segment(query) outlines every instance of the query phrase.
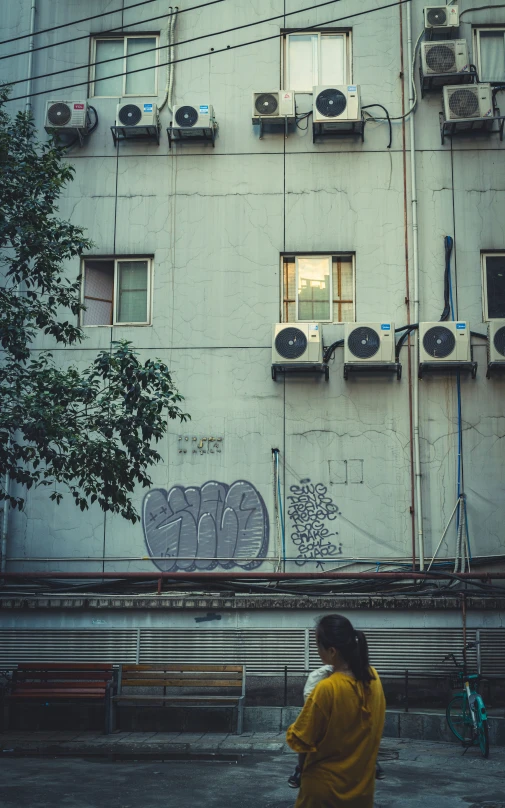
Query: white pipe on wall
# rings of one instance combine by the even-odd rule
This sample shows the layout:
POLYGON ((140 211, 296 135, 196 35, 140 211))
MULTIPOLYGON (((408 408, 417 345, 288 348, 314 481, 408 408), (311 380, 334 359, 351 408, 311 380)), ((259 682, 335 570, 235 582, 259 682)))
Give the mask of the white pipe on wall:
MULTIPOLYGON (((412 111, 409 118, 411 194, 412 240, 413 292, 413 311, 411 320, 414 324, 419 322, 419 263, 417 183, 415 157, 415 113, 413 109, 415 101, 415 80, 412 41, 412 22, 411 3, 406 3, 407 19, 407 47, 409 70, 409 107, 412 111)), ((419 383, 417 371, 417 355, 414 351, 413 368, 413 428, 414 450, 415 502, 418 553, 420 570, 425 569, 422 500, 420 451, 419 430, 419 383)))
POLYGON ((27 77, 28 75, 27 84, 27 97, 25 103, 25 111, 29 112, 31 108, 31 100, 30 96, 32 88, 33 51, 34 45, 35 16, 36 14, 36 0, 32 0, 30 16, 30 32, 29 47, 28 62, 27 77))

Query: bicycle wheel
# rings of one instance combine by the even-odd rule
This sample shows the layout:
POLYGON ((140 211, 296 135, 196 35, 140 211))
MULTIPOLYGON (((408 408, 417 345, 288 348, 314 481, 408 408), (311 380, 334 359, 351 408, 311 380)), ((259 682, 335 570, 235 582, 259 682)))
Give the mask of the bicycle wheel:
POLYGON ((481 752, 484 758, 489 758, 489 731, 486 711, 484 703, 478 695, 476 703, 476 711, 478 727, 478 741, 481 752))
POLYGON ((472 743, 472 731, 473 727, 472 718, 468 706, 466 695, 458 695, 451 700, 448 705, 446 711, 446 718, 448 726, 457 739, 464 743, 472 743))

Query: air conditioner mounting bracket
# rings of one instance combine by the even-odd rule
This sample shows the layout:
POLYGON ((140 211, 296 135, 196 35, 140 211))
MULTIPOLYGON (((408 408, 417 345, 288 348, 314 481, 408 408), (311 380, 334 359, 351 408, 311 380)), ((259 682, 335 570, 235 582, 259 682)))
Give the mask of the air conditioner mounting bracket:
POLYGON ((155 141, 159 146, 160 127, 156 125, 134 126, 116 126, 110 126, 115 147, 119 141, 136 140, 146 140, 155 141), (135 134, 131 134, 131 130, 135 130, 135 134))
POLYGON ((439 113, 440 126, 441 132, 441 142, 444 146, 445 137, 456 135, 469 135, 473 136, 482 135, 499 134, 501 142, 503 139, 503 133, 505 121, 505 116, 501 116, 499 108, 495 108, 493 118, 484 118, 466 119, 463 121, 457 121, 445 120, 443 113, 439 113), (457 129, 462 123, 465 129, 457 129), (498 122, 498 127, 494 128, 494 122, 498 122))
POLYGON ((383 374, 395 374, 398 381, 401 379, 402 373, 402 365, 398 362, 384 363, 361 362, 357 363, 345 363, 343 367, 343 376, 344 380, 348 380, 350 374, 368 373, 383 374))
POLYGON ((422 379, 425 373, 448 372, 453 371, 471 373, 471 378, 474 379, 476 378, 478 362, 474 361, 456 361, 444 362, 439 360, 435 362, 423 362, 419 363, 418 372, 418 378, 422 379))
POLYGON ((167 129, 168 140, 170 150, 172 147, 172 143, 185 142, 210 142, 214 148, 215 146, 215 140, 217 128, 217 124, 209 127, 191 127, 191 129, 182 129, 173 127, 172 121, 167 129), (191 134, 184 138, 184 132, 188 130, 191 134))
POLYGON ((271 365, 272 380, 277 381, 278 375, 324 375, 325 382, 329 380, 329 368, 327 364, 323 363, 298 363, 294 362, 289 364, 275 363, 271 365))
POLYGON ((312 126, 313 140, 314 144, 317 138, 332 138, 361 137, 361 141, 364 142, 364 135, 365 121, 363 117, 362 119, 355 121, 334 121, 329 119, 328 122, 313 122, 312 126), (324 129, 329 125, 332 127, 340 125, 340 128, 324 129))
POLYGON ((505 361, 493 361, 488 363, 486 375, 486 379, 490 379, 494 372, 505 373, 505 361))
POLYGON ((252 125, 259 125, 259 139, 262 139, 264 131, 270 127, 278 129, 282 127, 284 130, 285 138, 288 138, 290 124, 295 123, 296 119, 294 116, 280 116, 276 118, 267 118, 262 116, 252 117, 252 125))
POLYGON ((419 69, 421 96, 423 98, 427 92, 437 92, 445 85, 463 85, 477 83, 477 75, 473 69, 468 72, 454 73, 449 74, 445 73, 423 75, 422 67, 420 64, 419 69))

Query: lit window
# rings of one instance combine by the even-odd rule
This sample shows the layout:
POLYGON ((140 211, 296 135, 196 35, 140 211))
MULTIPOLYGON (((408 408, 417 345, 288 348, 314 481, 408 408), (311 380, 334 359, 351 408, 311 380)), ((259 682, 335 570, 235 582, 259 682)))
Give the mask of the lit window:
POLYGON ((484 253, 482 256, 483 280, 483 295, 484 321, 499 319, 505 319, 505 253, 484 253))
POLYGON ((314 32, 286 34, 284 40, 284 88, 299 92, 312 92, 314 86, 331 85, 346 85, 350 83, 350 33, 328 33, 322 32, 314 32))
POLYGON ((150 323, 150 283, 151 263, 149 259, 86 259, 84 263, 83 292, 83 302, 87 309, 82 314, 82 326, 115 325, 126 324, 145 325, 150 323))
POLYGON ((96 38, 93 42, 93 63, 104 62, 91 67, 92 73, 90 78, 94 96, 113 97, 121 98, 127 96, 157 96, 157 74, 158 54, 159 36, 133 36, 106 38, 96 38), (115 61, 105 61, 113 58, 115 61), (138 70, 142 72, 131 72, 138 70))
POLYGON ((283 318, 285 322, 351 322, 355 320, 354 305, 354 261, 351 255, 302 255, 283 257, 283 318))
POLYGON ((480 81, 487 82, 505 82, 505 27, 501 28, 477 28, 474 32, 474 52, 480 81))

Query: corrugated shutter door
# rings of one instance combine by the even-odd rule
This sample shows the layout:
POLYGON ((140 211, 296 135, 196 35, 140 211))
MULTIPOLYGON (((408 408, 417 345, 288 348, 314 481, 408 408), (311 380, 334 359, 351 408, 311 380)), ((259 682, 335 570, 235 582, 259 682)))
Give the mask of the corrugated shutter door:
POLYGON ((62 629, 14 630, 0 630, 0 665, 5 666, 25 662, 88 662, 135 663, 137 652, 137 629, 68 630, 62 629))
MULTIPOLYGON (((445 655, 452 652, 460 659, 463 642, 461 629, 429 628, 431 629, 396 628, 394 629, 363 629, 367 638, 371 664, 379 671, 401 671, 407 669, 419 672, 442 672, 454 669, 453 662, 442 662, 445 655)), ((322 665, 317 650, 315 632, 310 631, 309 662, 311 669, 322 665)), ((477 669, 477 653, 473 650, 468 653, 468 665, 473 670, 477 669)), ((467 634, 467 642, 473 642, 476 638, 476 630, 469 630, 467 634)))
POLYGON ((303 671, 305 667, 305 633, 303 629, 279 629, 215 630, 195 629, 191 630, 171 629, 142 629, 140 636, 140 663, 171 662, 226 664, 245 664, 248 670, 265 672, 278 670, 287 665, 291 671, 298 670, 303 671))
POLYGON ((481 666, 483 675, 496 675, 505 676, 505 629, 480 629, 481 653, 481 666))

